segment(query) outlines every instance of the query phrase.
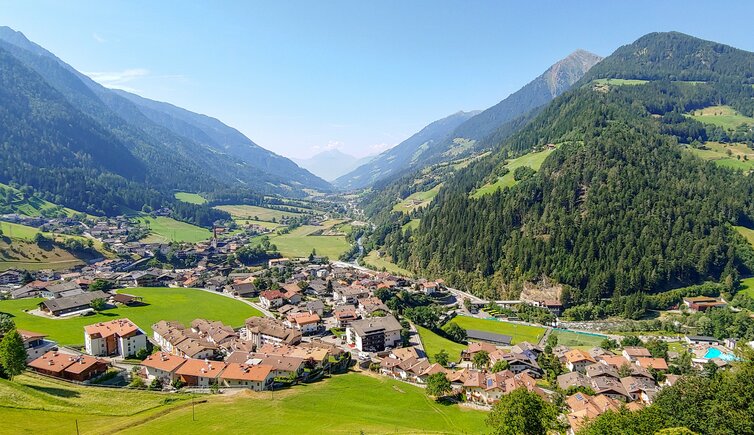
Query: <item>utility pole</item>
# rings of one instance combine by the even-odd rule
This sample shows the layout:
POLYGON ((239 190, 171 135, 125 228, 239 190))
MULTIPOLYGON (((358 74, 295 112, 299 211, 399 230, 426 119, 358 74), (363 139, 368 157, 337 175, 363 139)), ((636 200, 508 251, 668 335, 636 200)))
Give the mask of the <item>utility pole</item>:
POLYGON ((76 418, 75 421, 76 431, 77 435, 79 435, 80 431, 79 433, 78 421, 76 418))
POLYGON ((192 421, 195 421, 195 402, 194 397, 195 399, 195 394, 192 390, 192 421))

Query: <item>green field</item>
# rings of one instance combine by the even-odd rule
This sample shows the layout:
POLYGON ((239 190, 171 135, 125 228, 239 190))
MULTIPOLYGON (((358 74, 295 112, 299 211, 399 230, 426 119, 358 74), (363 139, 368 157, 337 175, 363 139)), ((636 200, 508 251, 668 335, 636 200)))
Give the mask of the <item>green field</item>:
POLYGON ((410 195, 405 199, 394 205, 393 211, 409 213, 417 208, 429 205, 436 196, 443 184, 439 184, 428 191, 416 192, 410 195))
POLYGON ((168 217, 159 216, 155 218, 151 217, 139 217, 136 220, 149 227, 151 231, 150 235, 141 241, 148 243, 167 243, 172 241, 177 242, 185 242, 194 243, 209 239, 213 234, 207 229, 176 220, 168 217))
POLYGON ((199 290, 182 288, 130 288, 121 290, 121 292, 143 297, 144 306, 124 307, 120 306, 95 315, 62 319, 52 319, 28 314, 23 310, 34 310, 43 299, 39 298, 29 299, 6 300, 0 301, 0 311, 13 315, 17 328, 48 334, 50 338, 64 345, 83 344, 83 326, 94 323, 127 317, 151 335, 151 325, 160 320, 177 320, 187 324, 197 318, 205 318, 211 320, 219 320, 234 327, 241 327, 247 317, 262 316, 259 311, 241 301, 199 290))
POLYGON ((249 225, 253 224, 258 225, 265 228, 273 230, 282 226, 282 224, 265 221, 249 219, 234 219, 238 225, 249 225))
POLYGON ((318 235, 314 234, 329 230, 343 221, 339 221, 332 220, 324 222, 322 226, 306 225, 298 227, 286 234, 275 234, 269 236, 271 243, 275 244, 281 254, 287 257, 307 257, 314 249, 318 255, 336 259, 342 254, 349 249, 349 244, 344 236, 330 236, 318 235))
POLYGON ((190 404, 189 395, 179 394, 166 395, 154 392, 78 386, 32 374, 24 374, 15 378, 13 383, 0 378, 0 432, 19 434, 64 434, 76 433, 76 423, 81 433, 112 433, 145 419, 149 419, 167 410, 176 409, 190 404))
POLYGON ((434 362, 434 355, 444 350, 448 353, 450 362, 456 362, 460 360, 460 354, 467 346, 454 342, 443 337, 426 328, 416 325, 416 327, 420 335, 427 357, 434 362))
POLYGON ((754 151, 745 144, 738 143, 726 144, 715 142, 707 142, 704 149, 691 148, 687 148, 688 151, 703 159, 714 161, 716 164, 733 169, 748 171, 754 168, 754 151))
POLYGON ((66 215, 71 216, 78 212, 69 208, 62 207, 40 198, 33 196, 27 196, 22 192, 6 184, 0 183, 0 203, 3 203, 11 208, 12 212, 28 216, 40 216, 42 212, 46 212, 57 209, 64 211, 66 215))
POLYGON ((5 222, 0 222, 0 229, 3 233, 3 236, 16 239, 21 239, 29 241, 33 240, 35 235, 40 232, 37 228, 32 227, 13 223, 5 222))
POLYGON ((648 80, 626 79, 606 78, 608 79, 602 78, 604 79, 597 79, 593 82, 597 84, 610 85, 620 86, 627 85, 639 85, 648 83, 648 80))
POLYGON ((574 348, 591 349, 589 348, 598 347, 606 336, 596 336, 569 331, 558 330, 551 333, 557 335, 558 339, 558 344, 574 348))
POLYGON ((413 232, 414 231, 419 227, 421 219, 411 219, 410 221, 402 226, 402 229, 405 233, 405 231, 410 228, 413 232))
POLYGON ((235 219, 251 219, 270 222, 274 219, 279 222, 283 217, 294 217, 301 216, 301 213, 276 210, 257 206, 243 205, 225 205, 214 207, 227 212, 235 219))
POLYGON ((384 268, 387 272, 398 275, 409 277, 413 276, 413 273, 396 265, 384 256, 380 257, 377 250, 373 250, 368 255, 363 258, 363 263, 368 267, 380 271, 384 268))
POLYGON ((741 226, 734 226, 734 229, 738 232, 753 246, 754 246, 754 230, 741 226))
POLYGON ((538 152, 530 153, 509 161, 505 167, 510 171, 503 176, 498 178, 496 182, 487 184, 476 190, 471 196, 474 198, 478 198, 486 194, 492 193, 501 188, 514 186, 517 182, 514 178, 514 172, 516 168, 525 166, 534 169, 535 171, 539 169, 544 161, 554 150, 548 149, 538 152))
POLYGON ((126 433, 131 434, 177 433, 186 434, 225 433, 349 434, 353 433, 448 434, 485 433, 485 412, 449 405, 439 404, 427 398, 423 389, 398 381, 350 372, 312 384, 303 384, 283 391, 254 393, 245 391, 235 395, 196 395, 193 411, 190 396, 182 394, 163 394, 144 391, 119 390, 77 386, 32 375, 21 375, 13 383, 0 379, 0 433, 47 434, 76 433, 77 426, 80 434, 126 433))
POLYGON ((741 282, 741 288, 739 292, 747 295, 753 298, 754 298, 754 277, 749 277, 751 278, 742 279, 741 282))
POLYGON ((177 200, 189 203, 199 205, 207 203, 207 200, 199 194, 186 192, 178 192, 174 195, 177 200))
POLYGON ((754 118, 743 115, 739 113, 731 107, 726 105, 721 105, 717 106, 712 106, 702 109, 694 111, 686 115, 700 122, 721 127, 728 130, 734 130, 742 124, 754 125, 754 118))
POLYGON ((512 337, 512 345, 523 341, 527 341, 533 344, 537 344, 543 335, 545 331, 544 327, 533 326, 513 323, 495 320, 490 320, 464 316, 457 316, 451 321, 468 330, 476 330, 508 335, 512 337))

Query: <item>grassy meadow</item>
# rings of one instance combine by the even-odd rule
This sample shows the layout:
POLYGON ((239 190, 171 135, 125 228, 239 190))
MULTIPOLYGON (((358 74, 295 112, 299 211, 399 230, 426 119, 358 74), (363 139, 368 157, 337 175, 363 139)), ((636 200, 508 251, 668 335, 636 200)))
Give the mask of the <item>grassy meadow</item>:
POLYGON ((741 280, 741 290, 738 291, 742 293, 743 293, 753 298, 754 298, 754 277, 749 277, 751 278, 746 278, 741 280))
POLYGON ((316 250, 317 255, 326 256, 332 259, 336 259, 342 254, 349 249, 350 246, 345 237, 333 235, 329 236, 321 235, 317 235, 322 232, 331 229, 343 221, 331 220, 324 222, 322 226, 310 225, 303 225, 285 234, 276 234, 270 235, 270 242, 276 245, 279 251, 283 256, 290 257, 306 257, 314 250, 316 250))
POLYGON ((409 213, 414 210, 421 207, 425 207, 430 204, 437 194, 442 186, 442 184, 439 184, 428 191, 416 192, 408 196, 408 197, 394 205, 393 211, 409 213))
POLYGON ((420 335, 426 353, 430 361, 434 362, 434 356, 442 350, 444 350, 448 353, 450 362, 456 362, 460 360, 460 354, 467 346, 454 342, 443 337, 426 328, 416 325, 416 327, 420 335))
POLYGON ((129 307, 120 306, 89 316, 54 319, 32 315, 24 311, 36 309, 38 303, 45 300, 41 298, 6 300, 0 301, 0 311, 12 315, 17 328, 48 334, 50 338, 64 345, 72 345, 83 344, 83 327, 90 324, 126 317, 134 322, 145 331, 150 332, 152 324, 160 320, 177 320, 187 324, 197 318, 205 318, 211 320, 219 320, 233 327, 241 327, 247 317, 262 316, 259 311, 241 301, 199 290, 182 288, 151 288, 127 288, 120 292, 142 297, 145 305, 129 307))
POLYGON ((380 257, 377 250, 373 250, 362 259, 365 266, 379 271, 383 269, 390 273, 410 277, 414 275, 413 273, 395 264, 384 256, 380 257))
POLYGON ((493 193, 501 188, 510 187, 514 186, 517 182, 514 178, 514 172, 517 167, 529 167, 535 171, 539 169, 544 161, 554 150, 548 149, 543 151, 530 153, 509 161, 505 167, 510 171, 493 183, 489 183, 476 190, 471 196, 476 199, 486 194, 493 193))
POLYGON ((690 148, 689 146, 688 151, 703 159, 712 161, 721 166, 744 171, 748 171, 754 169, 754 150, 748 147, 746 144, 738 143, 725 144, 717 142, 707 142, 704 149, 690 148))
POLYGON ((247 219, 271 222, 272 220, 279 221, 284 217, 296 217, 301 215, 301 213, 276 210, 257 206, 245 205, 224 205, 215 207, 216 208, 227 212, 235 219, 247 219))
POLYGON ((712 106, 697 110, 691 112, 688 116, 700 122, 721 127, 727 130, 734 130, 742 124, 754 125, 754 118, 743 115, 739 113, 731 107, 726 105, 721 105, 717 106, 712 106))
POLYGON ((502 321, 483 319, 465 316, 458 316, 450 321, 457 324, 467 330, 477 330, 500 334, 508 335, 512 337, 511 343, 514 344, 524 341, 537 344, 545 332, 545 328, 502 321))
POLYGON ((174 195, 176 199, 184 202, 193 204, 200 205, 207 203, 207 200, 199 194, 186 192, 178 192, 174 195))
POLYGON ((149 243, 186 242, 194 243, 209 239, 212 235, 211 231, 207 229, 170 218, 169 217, 159 216, 155 218, 147 216, 135 219, 139 221, 150 228, 151 234, 141 241, 149 243))
POLYGON ((574 348, 588 349, 599 346, 606 336, 584 334, 571 331, 559 330, 554 330, 550 333, 558 336, 558 344, 559 344, 574 348))

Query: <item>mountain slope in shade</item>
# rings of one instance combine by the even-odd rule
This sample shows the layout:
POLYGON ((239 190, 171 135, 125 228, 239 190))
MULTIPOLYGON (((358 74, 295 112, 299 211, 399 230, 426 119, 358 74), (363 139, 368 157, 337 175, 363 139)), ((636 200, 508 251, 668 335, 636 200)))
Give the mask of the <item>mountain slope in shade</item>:
POLYGON ((333 149, 319 153, 307 159, 293 159, 299 166, 324 179, 330 181, 334 180, 339 177, 374 159, 374 155, 361 158, 355 157, 345 153, 337 149, 333 149))
POLYGON ((376 181, 398 173, 408 168, 422 166, 426 159, 425 155, 434 154, 433 148, 446 142, 449 136, 458 126, 478 113, 478 111, 466 112, 461 111, 442 119, 434 122, 425 127, 420 131, 396 146, 380 154, 368 163, 357 168, 351 172, 338 178, 333 182, 336 186, 346 189, 362 188, 370 185, 376 181))
POLYGON ((299 167, 291 161, 259 147, 239 132, 214 119, 193 113, 165 103, 160 103, 105 88, 74 69, 18 32, 6 27, 0 27, 0 45, 27 66, 38 73, 76 107, 122 140, 135 156, 147 164, 147 183, 177 189, 203 191, 240 184, 266 194, 277 194, 298 196, 305 195, 303 188, 329 190, 329 184, 299 167), (171 172, 149 169, 171 167, 171 172))
POLYGON ((463 138, 477 140, 482 140, 493 133, 504 124, 536 108, 543 106, 567 90, 583 76, 590 69, 602 59, 602 57, 583 50, 578 50, 553 65, 541 75, 497 104, 485 110, 459 126, 453 133, 453 138, 463 138))

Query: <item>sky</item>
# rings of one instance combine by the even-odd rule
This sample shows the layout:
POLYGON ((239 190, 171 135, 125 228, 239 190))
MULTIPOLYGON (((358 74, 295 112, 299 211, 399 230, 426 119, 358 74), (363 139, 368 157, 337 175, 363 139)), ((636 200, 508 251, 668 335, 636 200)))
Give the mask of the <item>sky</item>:
POLYGON ((401 142, 431 122, 456 112, 488 108, 535 78, 555 62, 580 48, 605 56, 649 32, 676 30, 754 52, 754 34, 751 30, 754 1, 723 2, 635 0, 628 4, 602 1, 388 1, 141 1, 92 1, 0 0, 0 25, 8 25, 104 85, 129 91, 217 118, 240 131, 261 146, 288 157, 305 158, 331 148, 359 157, 380 152, 401 142))

